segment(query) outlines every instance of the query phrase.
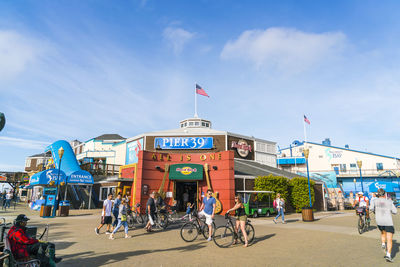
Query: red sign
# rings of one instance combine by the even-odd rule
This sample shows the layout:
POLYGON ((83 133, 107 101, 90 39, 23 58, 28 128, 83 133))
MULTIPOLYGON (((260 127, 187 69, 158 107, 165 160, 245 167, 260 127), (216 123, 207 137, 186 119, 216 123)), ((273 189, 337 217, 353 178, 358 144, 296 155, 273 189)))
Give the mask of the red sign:
POLYGON ((0 181, 6 181, 7 179, 7 177, 3 176, 0 175, 0 181))

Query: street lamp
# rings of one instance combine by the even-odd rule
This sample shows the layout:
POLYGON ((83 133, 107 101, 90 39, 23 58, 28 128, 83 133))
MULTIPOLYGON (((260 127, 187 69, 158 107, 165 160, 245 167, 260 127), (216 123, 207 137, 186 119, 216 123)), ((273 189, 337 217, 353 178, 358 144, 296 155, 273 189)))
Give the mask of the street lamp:
POLYGON ((354 191, 356 194, 356 180, 355 177, 353 181, 354 183, 355 191, 354 191))
POLYGON ((303 151, 303 153, 306 159, 307 173, 308 183, 309 199, 309 204, 310 208, 312 207, 311 192, 310 185, 309 168, 308 164, 309 150, 310 149, 306 148, 303 151))
POLYGON ((61 162, 64 152, 64 150, 61 146, 59 150, 58 149, 59 161, 58 173, 57 180, 57 187, 56 196, 56 200, 53 207, 52 217, 55 217, 56 211, 56 205, 58 205, 59 199, 59 189, 60 185, 59 181, 60 173, 61 162))
POLYGON ((360 173, 361 186, 361 190, 364 194, 363 185, 363 181, 361 169, 362 167, 362 162, 361 160, 357 160, 357 165, 359 169, 360 173))

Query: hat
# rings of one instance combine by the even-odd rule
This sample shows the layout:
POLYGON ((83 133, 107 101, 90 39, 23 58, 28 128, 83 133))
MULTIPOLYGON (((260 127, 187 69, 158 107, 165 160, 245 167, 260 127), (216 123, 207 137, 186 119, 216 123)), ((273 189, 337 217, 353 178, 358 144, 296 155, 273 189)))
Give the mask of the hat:
POLYGON ((363 195, 363 194, 364 193, 360 191, 360 192, 357 193, 363 195))
POLYGON ((17 222, 21 222, 30 220, 25 214, 21 214, 19 215, 18 215, 15 221, 17 222))

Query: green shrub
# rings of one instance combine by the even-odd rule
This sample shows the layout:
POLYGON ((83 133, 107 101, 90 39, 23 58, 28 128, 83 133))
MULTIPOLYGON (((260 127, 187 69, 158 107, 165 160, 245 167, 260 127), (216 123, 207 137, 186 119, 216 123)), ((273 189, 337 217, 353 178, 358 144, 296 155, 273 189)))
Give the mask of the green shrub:
POLYGON ((259 195, 260 201, 267 201, 268 199, 268 195, 270 195, 271 199, 271 203, 275 198, 277 193, 280 193, 283 198, 287 201, 289 196, 289 179, 285 177, 279 176, 267 175, 269 176, 260 176, 255 179, 255 183, 254 190, 259 191, 272 191, 275 193, 269 194, 261 194, 259 195))
MULTIPOLYGON (((305 207, 309 207, 309 199, 308 182, 307 178, 299 177, 295 177, 289 181, 290 193, 290 200, 293 207, 295 208, 296 212, 301 212, 302 208, 305 207)), ((314 188, 313 188, 315 183, 314 181, 310 181, 311 193, 312 204, 314 204, 315 198, 314 192, 314 188)))

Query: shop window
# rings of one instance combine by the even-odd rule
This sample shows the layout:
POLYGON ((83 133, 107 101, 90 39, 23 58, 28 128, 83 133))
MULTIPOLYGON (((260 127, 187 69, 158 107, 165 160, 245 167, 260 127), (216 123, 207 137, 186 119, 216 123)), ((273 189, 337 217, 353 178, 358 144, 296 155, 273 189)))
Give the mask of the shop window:
POLYGON ((376 166, 378 171, 383 170, 383 163, 376 163, 376 166))
POLYGON ((110 194, 110 193, 114 195, 115 198, 116 188, 115 186, 113 187, 101 187, 100 190, 100 200, 104 200, 107 199, 108 194, 110 194))

